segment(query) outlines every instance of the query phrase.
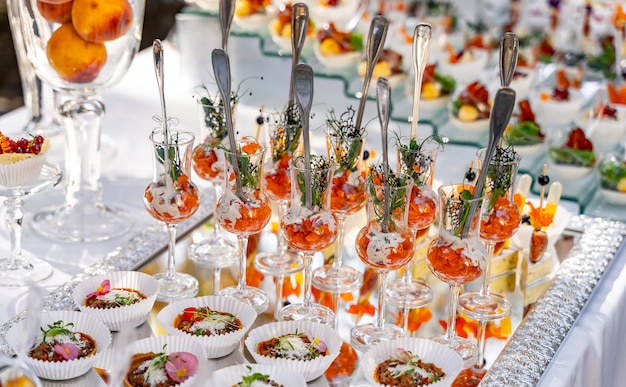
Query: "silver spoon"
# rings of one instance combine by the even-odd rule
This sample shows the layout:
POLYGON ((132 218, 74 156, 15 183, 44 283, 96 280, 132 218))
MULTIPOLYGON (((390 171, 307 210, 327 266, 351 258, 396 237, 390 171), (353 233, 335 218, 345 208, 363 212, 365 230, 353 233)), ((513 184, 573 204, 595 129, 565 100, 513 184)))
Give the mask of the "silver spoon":
POLYGON ((501 87, 509 87, 513 79, 516 67, 518 55, 519 39, 514 33, 506 32, 502 38, 500 48, 500 75, 501 87))
POLYGON ((384 215, 381 225, 382 231, 386 233, 389 232, 390 201, 389 174, 388 136, 388 127, 390 116, 390 86, 388 81, 384 76, 377 79, 377 103, 378 113, 381 129, 381 130, 383 165, 384 197, 384 215))
POLYGON ((414 30, 413 43, 413 66, 415 74, 414 85, 414 91, 412 109, 411 134, 411 138, 417 137, 417 132, 419 117, 419 106, 421 95, 421 90, 424 72, 427 64, 431 38, 432 28, 428 23, 419 23, 414 30))
POLYGON ((306 207, 311 209, 312 205, 310 150, 309 118, 313 97, 313 70, 308 64, 298 64, 295 68, 294 78, 295 96, 300 112, 301 118, 302 134, 304 146, 305 182, 305 197, 306 207))
MULTIPOLYGON (((163 132, 163 145, 164 149, 163 158, 165 176, 171 176, 171 161, 169 155, 169 135, 166 108, 164 86, 164 48, 161 40, 155 39, 153 42, 153 58, 156 77, 159 91, 161 110, 161 116, 163 132)), ((170 178, 165 178, 166 186, 170 187, 173 183, 170 178)))
POLYGON ((371 23, 366 46, 366 71, 363 84, 360 101, 355 120, 355 128, 360 129, 361 125, 370 84, 374 67, 378 60, 382 51, 386 37, 389 25, 389 21, 383 16, 375 16, 371 23))
POLYGON ((358 24, 358 23, 362 18, 363 14, 365 11, 369 6, 370 0, 359 0, 359 4, 358 4, 354 15, 350 18, 346 24, 345 29, 347 31, 351 31, 355 29, 358 24))
POLYGON ((307 5, 303 3, 295 3, 293 6, 292 16, 291 31, 292 60, 289 97, 288 104, 288 110, 293 105, 295 100, 294 89, 295 68, 299 62, 300 55, 306 38, 306 32, 308 28, 309 12, 307 5))
POLYGON ((230 101, 231 87, 231 79, 229 57, 225 50, 215 48, 212 52, 212 64, 214 73, 224 106, 224 112, 229 141, 231 155, 236 155, 230 159, 236 179, 236 196, 242 200, 244 200, 243 190, 240 173, 236 156, 237 151, 235 135, 232 120, 230 101))
POLYGON ((235 8, 235 0, 220 0, 219 7, 219 18, 222 36, 222 49, 227 52, 227 46, 235 8))

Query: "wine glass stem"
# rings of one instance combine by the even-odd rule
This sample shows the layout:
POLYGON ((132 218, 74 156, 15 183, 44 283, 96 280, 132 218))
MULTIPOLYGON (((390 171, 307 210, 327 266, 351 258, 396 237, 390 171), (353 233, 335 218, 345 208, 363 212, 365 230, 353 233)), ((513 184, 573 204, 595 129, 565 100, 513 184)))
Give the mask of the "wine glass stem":
POLYGON ((383 330, 385 326, 385 301, 386 303, 385 295, 386 283, 388 272, 385 270, 378 270, 378 313, 377 318, 375 322, 375 326, 376 330, 383 330))
POLYGON ((338 314, 339 316, 338 310, 339 312, 339 294, 333 291, 332 296, 332 302, 334 315, 333 320, 333 326, 335 330, 338 330, 339 323, 338 314))
POLYGON ((495 243, 491 241, 485 241, 484 243, 486 247, 487 251, 487 257, 486 266, 484 270, 483 278, 483 282, 481 287, 480 294, 483 297, 488 297, 490 293, 489 286, 490 288, 490 283, 491 265, 495 250, 495 243))
POLYGON ((221 267, 220 265, 216 265, 213 269, 213 295, 218 295, 221 288, 221 267))
POLYGON ((456 318, 458 303, 458 298, 460 290, 460 286, 450 284, 450 294, 448 308, 449 313, 448 317, 447 328, 445 336, 447 342, 451 342, 455 339, 456 335, 455 328, 456 330, 456 318))
MULTIPOLYGON (((287 245, 284 237, 280 231, 277 234, 277 253, 282 254, 287 250, 287 245)), ((278 208, 278 220, 282 219, 288 207, 288 200, 280 200, 277 202, 278 208)))
POLYGON ((333 269, 337 270, 341 268, 342 264, 343 246, 344 241, 345 219, 343 215, 340 214, 336 216, 337 224, 337 229, 338 231, 336 241, 336 246, 332 265, 333 269))
POLYGON ((413 260, 413 258, 405 267, 403 274, 402 280, 405 286, 410 286, 412 282, 413 260))
POLYGON ((304 290, 303 305, 305 310, 309 310, 311 308, 312 300, 312 278, 311 267, 312 255, 307 253, 306 252, 303 256, 304 285, 304 290))
POLYGON ((240 267, 238 279, 238 288, 241 293, 246 292, 247 285, 246 280, 247 258, 248 236, 237 235, 240 255, 239 263, 240 267))
POLYGON ((483 368, 486 339, 486 330, 487 322, 482 320, 478 320, 477 333, 477 358, 475 368, 483 368))
POLYGON ((8 228, 10 232, 11 250, 11 264, 15 263, 21 255, 21 240, 22 228, 23 212, 22 210, 23 202, 19 196, 12 196, 5 199, 6 211, 6 220, 8 228))
POLYGON ((275 277, 276 287, 274 315, 274 320, 277 321, 279 320, 279 313, 282 308, 283 298, 283 293, 284 275, 278 275, 275 277))
POLYGON ((176 273, 175 248, 176 250, 176 231, 177 231, 175 223, 167 223, 168 247, 168 257, 167 270, 166 277, 168 281, 173 281, 175 277, 176 273))
POLYGON ((100 154, 100 139, 101 123, 104 116, 104 106, 98 96, 67 101, 61 106, 61 114, 65 123, 64 127, 66 135, 66 161, 65 165, 67 174, 66 203, 72 206, 82 203, 86 205, 93 205, 101 202, 100 169, 101 165, 100 154))
MULTIPOLYGON (((210 187, 212 188, 215 201, 213 207, 213 214, 215 214, 215 210, 217 205, 217 202, 221 196, 222 192, 222 185, 214 183, 215 182, 210 182, 210 187)), ((215 221, 215 216, 212 216, 209 220, 211 225, 213 226, 213 240, 219 237, 221 232, 221 227, 218 222, 215 221)))

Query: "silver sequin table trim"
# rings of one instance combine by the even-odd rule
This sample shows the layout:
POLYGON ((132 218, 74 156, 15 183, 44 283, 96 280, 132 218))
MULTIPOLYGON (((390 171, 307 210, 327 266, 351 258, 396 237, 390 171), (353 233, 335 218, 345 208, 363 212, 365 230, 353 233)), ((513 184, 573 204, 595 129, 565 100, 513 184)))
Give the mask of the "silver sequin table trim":
POLYGON ((482 381, 480 386, 494 387, 515 386, 536 386, 565 337, 620 247, 626 235, 626 225, 620 222, 584 216, 575 216, 571 220, 567 228, 581 231, 582 235, 560 267, 545 294, 539 299, 515 332, 482 381))

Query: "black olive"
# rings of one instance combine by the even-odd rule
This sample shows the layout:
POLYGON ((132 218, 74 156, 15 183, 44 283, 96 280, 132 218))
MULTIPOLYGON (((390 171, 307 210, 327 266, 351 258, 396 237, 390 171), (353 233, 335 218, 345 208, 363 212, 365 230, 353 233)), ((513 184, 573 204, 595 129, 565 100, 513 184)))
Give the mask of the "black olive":
POLYGON ((544 186, 548 184, 550 180, 548 175, 539 175, 537 179, 538 184, 542 186, 544 186))
POLYGON ((368 150, 364 150, 363 153, 363 160, 367 160, 368 159, 370 155, 368 150))
POLYGON ((467 171, 465 175, 465 180, 469 181, 470 182, 474 181, 476 177, 476 172, 473 170, 471 169, 467 171))
POLYGON ((530 216, 527 214, 523 214, 522 217, 522 224, 526 224, 530 225, 531 224, 530 220, 530 216))
POLYGON ((258 125, 262 125, 264 122, 264 118, 263 116, 259 116, 256 118, 256 122, 258 125))

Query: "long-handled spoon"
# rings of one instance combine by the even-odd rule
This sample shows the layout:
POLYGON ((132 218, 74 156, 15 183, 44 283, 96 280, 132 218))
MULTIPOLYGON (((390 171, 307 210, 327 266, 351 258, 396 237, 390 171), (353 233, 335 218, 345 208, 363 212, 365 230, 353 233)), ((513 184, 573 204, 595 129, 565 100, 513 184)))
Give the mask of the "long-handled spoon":
POLYGON ((306 38, 306 32, 308 28, 309 12, 307 5, 303 3, 297 3, 293 5, 291 29, 292 62, 291 71, 289 97, 287 109, 291 109, 295 101, 294 83, 295 81, 295 69, 299 62, 300 55, 306 38))
POLYGON ((427 64, 432 31, 432 27, 426 23, 421 23, 416 26, 414 31, 412 52, 413 54, 413 66, 415 74, 414 85, 414 91, 412 109, 411 134, 411 138, 417 137, 417 132, 419 117, 419 106, 421 95, 421 90, 424 72, 427 64))
POLYGON ((384 214, 381 226, 382 231, 386 233, 389 232, 390 202, 389 181, 389 166, 388 143, 388 127, 390 116, 390 88, 388 80, 384 77, 379 77, 377 83, 377 103, 378 113, 381 129, 381 130, 383 165, 384 185, 384 214))
POLYGON ((351 31, 355 29, 359 22, 362 18, 363 14, 369 6, 371 0, 359 0, 359 3, 356 8, 355 13, 347 22, 345 28, 346 31, 351 31))
POLYGON ((222 48, 224 51, 228 51, 227 48, 230 31, 234 14, 235 6, 235 0, 220 0, 219 7, 219 18, 222 36, 222 48))
MULTIPOLYGON (((214 73, 224 106, 224 112, 229 141, 231 154, 236 155, 237 151, 235 135, 232 121, 230 101, 231 89, 231 79, 229 57, 227 53, 221 49, 214 49, 212 52, 212 64, 214 73)), ((242 184, 237 159, 235 155, 231 160, 231 164, 236 178, 236 196, 242 200, 244 199, 242 184)))
POLYGON ((153 42, 153 58, 156 77, 159 91, 161 111, 161 122, 163 130, 163 145, 164 149, 163 156, 164 169, 166 178, 165 179, 166 186, 169 190, 173 184, 172 179, 167 177, 171 176, 171 160, 169 156, 169 138, 168 121, 166 107, 164 85, 164 48, 161 40, 155 39, 153 42))
POLYGON ((377 16, 371 21, 366 47, 366 70, 362 88, 361 97, 355 120, 355 128, 360 130, 369 88, 373 72, 374 67, 378 60, 382 51, 389 26, 389 21, 383 16, 377 16))
POLYGON ((311 176, 310 155, 309 115, 312 106, 313 92, 313 70, 308 64, 298 64, 295 68, 294 79, 295 95, 298 106, 300 110, 302 130, 302 134, 304 146, 305 182, 305 199, 307 208, 311 209, 312 203, 311 176))

